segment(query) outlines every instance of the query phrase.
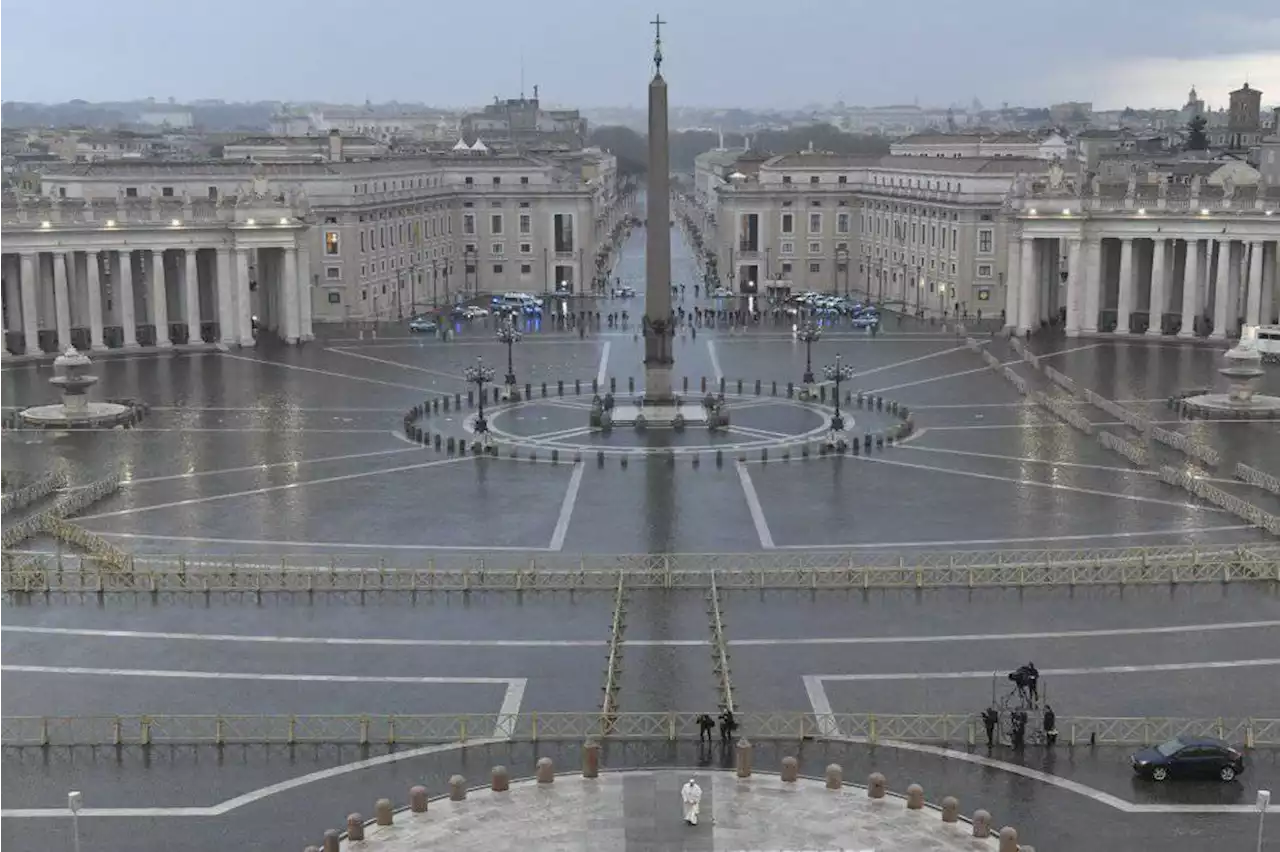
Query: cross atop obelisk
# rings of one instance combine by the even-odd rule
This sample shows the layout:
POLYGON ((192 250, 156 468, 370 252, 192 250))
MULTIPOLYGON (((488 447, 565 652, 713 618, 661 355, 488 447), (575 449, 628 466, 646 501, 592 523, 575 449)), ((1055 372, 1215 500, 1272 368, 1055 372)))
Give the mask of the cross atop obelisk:
POLYGON ((662 20, 659 13, 651 23, 655 28, 655 48, 654 57, 655 69, 657 74, 661 73, 662 56, 661 47, 661 26, 667 22, 662 20))

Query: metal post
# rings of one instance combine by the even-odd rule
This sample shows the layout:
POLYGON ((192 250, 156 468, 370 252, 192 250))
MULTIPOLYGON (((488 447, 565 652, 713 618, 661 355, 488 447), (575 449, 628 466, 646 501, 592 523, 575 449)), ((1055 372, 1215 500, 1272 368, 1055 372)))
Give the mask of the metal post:
POLYGON ((80 836, 78 826, 78 813, 82 805, 82 794, 78 791, 72 791, 68 793, 68 805, 71 812, 73 827, 73 846, 74 852, 81 852, 80 836))

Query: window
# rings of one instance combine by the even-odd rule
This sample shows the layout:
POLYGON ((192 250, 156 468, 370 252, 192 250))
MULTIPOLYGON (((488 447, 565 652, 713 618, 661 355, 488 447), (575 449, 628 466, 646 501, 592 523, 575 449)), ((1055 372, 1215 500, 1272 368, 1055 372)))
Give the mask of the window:
POLYGON ((365 233, 361 230, 360 237, 360 250, 363 254, 366 250, 366 242, 365 233))
POLYGON ((941 248, 946 249, 947 247, 947 230, 945 226, 941 230, 941 248))
POLYGON ((362 278, 367 276, 367 268, 365 265, 361 265, 360 270, 360 275, 362 278))
POLYGON ((528 185, 529 183, 529 178, 526 176, 522 176, 520 179, 520 183, 523 185, 528 185))
POLYGON ((501 184, 501 176, 494 176, 492 179, 492 185, 496 186, 501 184))
POLYGON ((955 275, 957 271, 957 265, 953 261, 950 265, 950 274, 955 275))
POLYGON ((531 233, 531 214, 525 213, 520 213, 518 222, 519 234, 526 235, 531 233))
POLYGON ((474 184, 474 179, 470 176, 466 176, 464 179, 464 184, 469 186, 474 184))
POLYGON ((162 191, 161 193, 163 197, 174 197, 174 187, 162 187, 162 191))
POLYGON ((471 235, 475 234, 475 214, 468 213, 463 215, 463 234, 467 235, 471 235))
POLYGON ((794 243, 790 241, 785 241, 781 243, 780 252, 782 254, 794 254, 794 243))
POLYGON ((504 243, 492 243, 491 246, 491 254, 499 255, 504 253, 504 243))
POLYGON ((816 176, 810 176, 809 181, 810 185, 815 185, 819 184, 819 177, 815 175, 816 176))
POLYGON ((845 185, 849 182, 846 175, 839 175, 838 178, 838 184, 845 185))
POLYGON ((341 295, 339 291, 329 291, 327 294, 327 299, 329 304, 339 304, 341 301, 341 295))
POLYGON ((822 233, 822 214, 818 213, 809 213, 809 233, 814 234, 822 233))
POLYGON ((782 178, 782 183, 788 185, 792 183, 791 175, 784 175, 782 178))
POLYGON ((519 203, 519 207, 522 208, 527 209, 531 207, 531 203, 527 201, 523 201, 519 203))
POLYGON ((325 255, 340 255, 340 242, 338 232, 334 231, 325 231, 325 255))
POLYGON ((917 240, 917 227, 916 223, 911 223, 911 232, 910 241, 914 244, 917 240))
POLYGON ((532 254, 532 247, 531 243, 524 242, 520 244, 520 252, 523 254, 532 254))
POLYGON ((781 232, 784 234, 792 234, 794 231, 794 215, 790 213, 783 213, 781 219, 781 232))
POLYGON ((847 234, 850 230, 850 215, 846 212, 842 212, 837 215, 837 233, 847 234))
POLYGON ((553 218, 553 229, 554 249, 555 253, 570 253, 574 251, 573 217, 569 214, 555 214, 553 218))
POLYGON ((207 189, 207 197, 211 200, 217 200, 219 195, 218 188, 215 186, 208 186, 207 189))
POLYGON ((496 235, 501 235, 503 232, 503 216, 500 214, 491 214, 491 234, 496 235))
POLYGON ((977 267, 977 277, 988 279, 992 277, 993 273, 991 264, 979 264, 977 267))
POLYGON ((808 250, 810 254, 818 254, 822 252, 822 244, 819 242, 810 242, 808 245, 808 250))
POLYGON ((367 301, 368 296, 368 292, 367 289, 362 289, 361 294, 362 300, 367 301))
POLYGON ((331 267, 326 267, 325 271, 326 279, 335 280, 340 278, 340 267, 329 266, 331 267))
POLYGON ((520 271, 522 275, 529 275, 531 272, 531 264, 521 264, 520 271))
POLYGON ((137 187, 127 187, 125 190, 126 197, 138 197, 138 191, 137 187))
POLYGON ((993 233, 991 229, 980 229, 978 232, 978 252, 982 254, 990 254, 993 250, 993 233))
POLYGON ((821 264, 818 262, 809 262, 809 273, 820 273, 821 269, 821 264))
POLYGON ((781 266, 781 270, 784 275, 788 275, 792 273, 792 264, 789 262, 784 262, 781 266))
POLYGON ((503 264, 495 263, 492 267, 493 274, 503 274, 504 269, 503 264))
POLYGON ((951 229, 951 239, 952 251, 954 252, 958 246, 958 232, 957 228, 953 227, 951 229))
POLYGON ((938 230, 936 225, 930 225, 930 246, 932 247, 937 245, 937 230, 938 230))

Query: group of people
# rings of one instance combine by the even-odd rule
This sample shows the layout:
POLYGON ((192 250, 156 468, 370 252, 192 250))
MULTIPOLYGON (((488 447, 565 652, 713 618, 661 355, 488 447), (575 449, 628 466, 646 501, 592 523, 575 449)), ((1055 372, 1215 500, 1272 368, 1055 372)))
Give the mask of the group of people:
MULTIPOLYGON (((719 714, 720 739, 722 743, 727 744, 731 742, 733 734, 739 726, 731 709, 726 709, 719 714)), ((696 720, 699 730, 699 741, 711 742, 713 738, 713 733, 717 725, 716 721, 708 713, 698 714, 696 720)))
MULTIPOLYGON (((1010 745, 1016 751, 1021 751, 1025 748, 1028 728, 1029 716, 1026 710, 1020 708, 1010 711, 1010 745)), ((1042 730, 1045 744, 1051 747, 1055 745, 1058 735, 1056 728, 1056 715, 1051 706, 1046 703, 1042 716, 1042 730)), ((989 707, 981 714, 989 749, 996 745, 996 734, 1000 721, 999 711, 994 707, 989 707)))

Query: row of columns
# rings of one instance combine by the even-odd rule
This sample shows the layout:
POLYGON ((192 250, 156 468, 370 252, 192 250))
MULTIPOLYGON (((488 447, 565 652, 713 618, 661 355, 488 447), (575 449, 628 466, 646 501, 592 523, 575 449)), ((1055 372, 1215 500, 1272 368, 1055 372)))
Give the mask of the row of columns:
MULTIPOLYGON (((254 343, 250 281, 251 250, 247 247, 204 249, 189 248, 168 250, 172 263, 166 270, 166 249, 23 252, 3 256, 5 330, 12 346, 15 333, 21 332, 22 345, 12 347, 30 355, 41 351, 40 332, 47 329, 56 333, 56 351, 72 344, 72 327, 87 328, 89 348, 100 351, 109 348, 104 329, 119 326, 120 336, 113 344, 128 348, 139 346, 138 325, 153 325, 155 347, 170 348, 170 286, 175 284, 174 301, 189 342, 202 341, 202 320, 216 323, 218 343, 227 346, 248 346, 254 343)), ((274 308, 266 326, 290 344, 312 337, 309 258, 304 254, 300 262, 296 246, 263 248, 258 251, 259 304, 274 308)))
POLYGON ((1113 292, 1116 317, 1115 334, 1131 334, 1131 315, 1145 311, 1150 318, 1146 334, 1156 337, 1164 333, 1163 319, 1166 313, 1180 315, 1179 337, 1195 337, 1197 316, 1212 320, 1211 339, 1224 339, 1241 321, 1249 325, 1274 323, 1280 303, 1276 293, 1280 272, 1277 268, 1277 242, 1273 240, 1239 240, 1227 238, 1185 239, 1157 235, 1150 238, 1038 238, 1028 235, 1009 241, 1008 268, 1014 276, 1006 308, 1006 324, 1023 335, 1064 312, 1067 335, 1097 334, 1100 318, 1113 292), (1064 259, 1066 273, 1063 287, 1060 270, 1064 259))

